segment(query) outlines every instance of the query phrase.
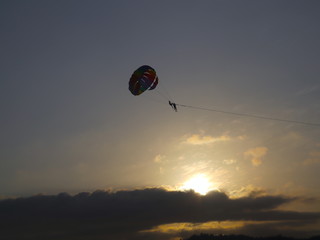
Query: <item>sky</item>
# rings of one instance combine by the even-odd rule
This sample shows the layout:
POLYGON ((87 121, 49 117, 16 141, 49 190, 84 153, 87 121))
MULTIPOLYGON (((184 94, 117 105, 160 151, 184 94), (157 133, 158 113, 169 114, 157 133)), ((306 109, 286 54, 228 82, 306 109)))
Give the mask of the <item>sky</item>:
POLYGON ((320 188, 319 181, 320 161, 320 58, 319 0, 273 0, 199 0, 162 0, 77 1, 1 0, 0 5, 0 110, 0 205, 1 225, 8 229, 1 234, 4 239, 109 239, 158 239, 171 240, 189 236, 198 232, 239 233, 259 236, 274 233, 305 237, 320 233, 320 188), (157 88, 134 97, 128 89, 129 78, 137 68, 145 64, 154 67, 160 80, 157 88), (177 113, 168 104, 169 99, 179 105, 177 113), (10 230, 20 228, 22 236, 10 230), (254 118, 253 115, 272 119, 254 118))

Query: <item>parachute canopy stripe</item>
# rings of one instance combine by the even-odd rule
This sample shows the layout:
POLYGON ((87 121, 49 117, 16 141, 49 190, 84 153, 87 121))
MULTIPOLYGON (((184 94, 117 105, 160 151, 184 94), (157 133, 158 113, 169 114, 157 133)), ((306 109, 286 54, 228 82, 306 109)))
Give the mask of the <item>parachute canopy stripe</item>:
POLYGON ((151 67, 147 65, 144 65, 135 70, 130 79, 129 84, 129 89, 133 95, 139 95, 145 91, 148 90, 152 90, 157 86, 158 82, 158 78, 155 70, 151 67))

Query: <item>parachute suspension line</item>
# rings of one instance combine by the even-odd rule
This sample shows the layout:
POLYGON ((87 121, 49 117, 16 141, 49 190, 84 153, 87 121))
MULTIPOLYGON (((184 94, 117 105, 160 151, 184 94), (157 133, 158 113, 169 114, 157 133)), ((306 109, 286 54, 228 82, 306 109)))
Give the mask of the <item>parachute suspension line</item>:
POLYGON ((234 112, 221 110, 208 108, 193 106, 181 104, 176 103, 176 106, 184 107, 186 108, 190 108, 208 111, 216 112, 225 114, 241 116, 246 117, 269 120, 285 122, 300 124, 320 127, 320 123, 315 123, 300 121, 293 120, 287 119, 283 119, 270 117, 244 113, 234 112))
POLYGON ((153 96, 150 94, 145 94, 141 96, 149 100, 158 104, 165 104, 165 105, 168 103, 164 103, 164 102, 161 98, 153 96))
MULTIPOLYGON (((156 91, 159 95, 167 101, 167 97, 161 93, 158 89, 152 89, 152 90, 156 91)), ((141 83, 144 85, 148 85, 147 84, 144 80, 145 79, 141 79, 141 83)), ((150 90, 151 89, 153 84, 154 84, 154 80, 155 80, 154 78, 152 85, 149 87, 148 88, 146 87, 147 90, 150 90)), ((151 98, 154 102, 158 102, 154 97, 153 99, 150 95, 149 98, 150 100, 151 98)), ((156 75, 155 78, 157 77, 156 75)))
POLYGON ((167 100, 171 100, 172 101, 173 100, 168 90, 167 91, 167 87, 165 85, 163 79, 159 85, 160 89, 161 87, 163 91, 167 98, 167 100))
POLYGON ((170 97, 169 99, 168 96, 167 96, 159 91, 160 90, 154 89, 161 97, 167 101, 169 101, 170 97))
MULTIPOLYGON (((163 98, 167 101, 170 99, 170 95, 168 99, 168 95, 165 94, 160 91, 158 91, 160 90, 156 88, 154 89, 152 90, 154 90, 163 98)), ((156 74, 152 84, 149 88, 150 89, 152 89, 153 83, 154 85, 155 80, 157 77, 157 76, 156 74)), ((158 84, 158 87, 162 85, 163 84, 158 84)), ((144 83, 143 79, 142 80, 144 83)))
MULTIPOLYGON (((143 94, 143 97, 147 98, 152 101, 158 103, 160 103, 164 104, 161 100, 161 102, 159 100, 152 96, 147 94, 143 94)), ((154 83, 156 78, 158 77, 156 75, 155 78, 154 78, 151 86, 147 87, 145 88, 149 90, 152 88, 152 87, 154 83)), ((161 94, 157 89, 152 89, 155 91, 159 93, 159 95, 167 100, 166 97, 161 94)), ((141 82, 142 84, 146 86, 147 86, 147 83, 146 82, 142 77, 141 82)))
MULTIPOLYGON (((156 87, 155 89, 152 90, 154 90, 162 97, 167 101, 168 99, 168 97, 164 94, 160 92, 156 87)), ((158 78, 156 74, 154 80, 154 82, 156 78, 158 78)), ((160 85, 162 84, 158 84, 158 88, 160 85)), ((151 85, 150 89, 152 87, 151 85)))

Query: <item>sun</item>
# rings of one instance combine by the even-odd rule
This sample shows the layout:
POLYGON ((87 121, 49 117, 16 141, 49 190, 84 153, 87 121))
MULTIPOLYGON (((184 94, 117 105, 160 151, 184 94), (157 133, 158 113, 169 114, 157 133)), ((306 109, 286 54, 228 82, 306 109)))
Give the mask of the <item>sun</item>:
POLYGON ((198 193, 202 195, 204 195, 208 193, 208 192, 212 190, 217 190, 204 174, 197 174, 188 180, 181 186, 181 190, 193 190, 198 193))

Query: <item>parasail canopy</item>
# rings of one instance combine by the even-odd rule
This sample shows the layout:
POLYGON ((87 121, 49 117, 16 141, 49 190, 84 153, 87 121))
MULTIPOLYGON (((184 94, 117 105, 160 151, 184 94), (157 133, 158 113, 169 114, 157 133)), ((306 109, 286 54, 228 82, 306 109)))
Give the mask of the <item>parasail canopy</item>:
POLYGON ((157 86, 158 82, 158 77, 156 73, 155 69, 147 65, 143 65, 133 72, 129 82, 129 88, 130 92, 134 95, 139 95, 145 91, 154 89, 157 86))

